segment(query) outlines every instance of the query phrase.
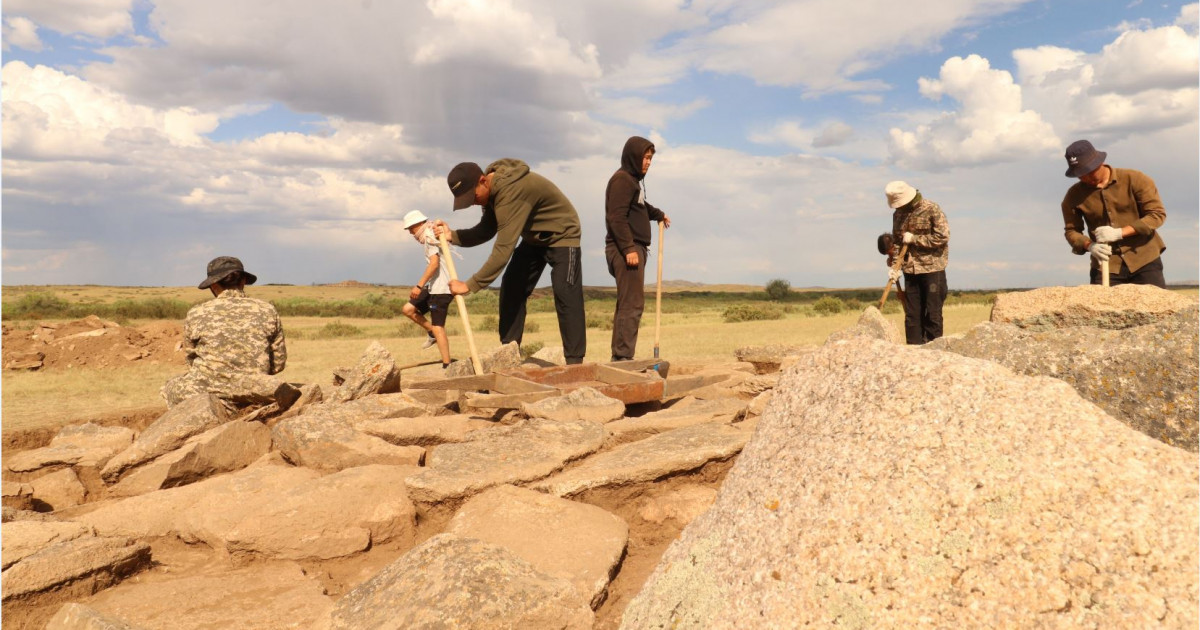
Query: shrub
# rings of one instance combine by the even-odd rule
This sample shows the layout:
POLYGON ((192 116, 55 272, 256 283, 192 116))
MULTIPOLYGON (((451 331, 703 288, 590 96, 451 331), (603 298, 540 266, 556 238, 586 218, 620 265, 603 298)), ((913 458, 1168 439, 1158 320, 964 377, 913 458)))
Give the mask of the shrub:
POLYGON ((890 314, 902 312, 902 305, 899 300, 891 299, 885 303, 881 312, 884 314, 890 314))
POLYGON ((313 336, 314 339, 327 339, 355 337, 363 334, 364 331, 360 328, 350 324, 346 324, 339 321, 335 321, 327 324, 317 331, 313 336))
POLYGON ((544 342, 536 341, 534 342, 530 342, 520 346, 520 351, 523 357, 529 357, 541 350, 544 346, 544 342))
POLYGON ((490 332, 498 330, 498 319, 496 315, 487 315, 476 321, 472 327, 474 331, 485 332, 490 332))
POLYGON ((781 319, 783 316, 783 310, 777 306, 768 304, 741 304, 728 307, 724 311, 722 315, 725 322, 731 323, 760 320, 770 320, 781 319))
POLYGON ((855 298, 851 298, 845 301, 845 306, 846 310, 853 312, 854 311, 860 311, 864 308, 862 303, 859 299, 855 298))
POLYGON ((842 312, 845 308, 845 303, 839 298, 831 296, 824 296, 815 302, 812 307, 814 312, 821 315, 833 315, 842 312))
POLYGON ((588 313, 586 316, 586 327, 602 330, 612 330, 613 326, 613 319, 611 315, 592 313, 588 313))
POLYGON ((773 279, 768 282, 765 288, 768 298, 774 301, 781 301, 786 299, 790 293, 790 282, 784 279, 773 279))

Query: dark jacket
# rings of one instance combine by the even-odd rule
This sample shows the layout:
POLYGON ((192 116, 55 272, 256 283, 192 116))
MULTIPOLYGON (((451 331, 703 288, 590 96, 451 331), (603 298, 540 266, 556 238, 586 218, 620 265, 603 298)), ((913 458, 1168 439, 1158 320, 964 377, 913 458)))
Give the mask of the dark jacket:
MULTIPOLYGON (((1075 254, 1086 253, 1096 227, 1104 226, 1123 227, 1132 226, 1137 233, 1113 243, 1110 264, 1114 270, 1120 270, 1123 261, 1132 273, 1159 258, 1166 245, 1156 230, 1164 224, 1166 213, 1154 181, 1146 175, 1136 170, 1111 168, 1112 173, 1108 183, 1102 190, 1081 182, 1072 185, 1063 199, 1061 208, 1065 226, 1065 237, 1075 254)), ((1092 266, 1097 269, 1100 265, 1093 257, 1092 266)))
POLYGON ((653 143, 642 137, 634 136, 627 140, 622 153, 621 166, 611 177, 606 188, 606 244, 614 243, 623 255, 633 251, 636 244, 646 248, 650 245, 652 232, 650 222, 663 220, 664 213, 645 201, 641 182, 643 178, 642 163, 646 151, 654 147, 653 143))
POLYGON ((531 171, 525 162, 514 159, 500 159, 489 165, 484 173, 495 173, 488 203, 484 206, 480 223, 470 228, 451 231, 451 239, 454 244, 472 248, 495 237, 492 252, 483 265, 466 283, 472 294, 486 287, 498 277, 508 262, 519 240, 547 247, 579 247, 581 239, 580 221, 575 208, 557 186, 544 177, 531 171))

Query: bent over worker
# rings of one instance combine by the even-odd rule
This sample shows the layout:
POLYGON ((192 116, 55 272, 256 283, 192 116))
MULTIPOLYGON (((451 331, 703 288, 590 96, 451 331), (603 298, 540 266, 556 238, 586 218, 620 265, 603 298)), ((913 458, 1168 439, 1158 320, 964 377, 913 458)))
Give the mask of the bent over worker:
POLYGON ((1136 170, 1114 168, 1106 164, 1107 152, 1097 151, 1088 140, 1079 140, 1068 146, 1065 154, 1068 164, 1067 177, 1080 179, 1067 192, 1061 204, 1066 239, 1075 254, 1091 253, 1090 284, 1102 284, 1101 261, 1110 260, 1110 284, 1146 284, 1166 288, 1161 255, 1166 245, 1156 230, 1165 222, 1165 210, 1154 181, 1148 176, 1136 170))
POLYGON ((486 288, 503 271, 499 300, 499 333, 502 343, 521 342, 525 325, 527 300, 535 288, 546 266, 550 266, 554 300, 566 364, 582 363, 586 350, 586 331, 580 250, 581 234, 579 217, 573 205, 554 183, 531 170, 525 162, 515 159, 501 159, 490 164, 485 171, 473 162, 460 163, 450 171, 447 181, 454 198, 454 211, 478 204, 483 210, 480 222, 471 228, 452 230, 442 221, 435 223, 438 234, 447 233, 453 244, 465 247, 474 247, 495 238, 491 254, 480 269, 466 281, 451 280, 451 294, 462 295, 486 288))
POLYGON ((182 344, 189 367, 188 372, 168 380, 160 392, 169 408, 194 395, 214 393, 231 407, 278 402, 281 408, 288 408, 298 397, 300 391, 275 376, 285 369, 287 356, 284 332, 276 309, 268 302, 248 297, 244 290, 246 285, 255 283, 258 277, 246 271, 238 258, 221 255, 207 265, 207 277, 197 288, 210 289, 215 299, 193 306, 187 314, 182 344))
POLYGON ((628 139, 623 148, 620 168, 611 176, 606 189, 606 224, 605 253, 610 274, 616 279, 617 299, 614 316, 611 349, 611 361, 633 360, 641 321, 644 308, 644 277, 651 237, 651 221, 660 222, 666 227, 670 227, 670 219, 666 214, 646 201, 644 188, 641 183, 648 172, 655 152, 654 144, 645 138, 634 136, 628 139))
POLYGON ((926 343, 943 335, 942 310, 947 291, 946 270, 948 259, 948 246, 950 231, 945 215, 938 204, 924 198, 917 189, 902 181, 892 181, 885 186, 885 193, 889 207, 893 208, 893 242, 907 244, 906 254, 899 270, 891 271, 893 282, 901 271, 904 275, 905 315, 906 343, 914 345, 926 343))

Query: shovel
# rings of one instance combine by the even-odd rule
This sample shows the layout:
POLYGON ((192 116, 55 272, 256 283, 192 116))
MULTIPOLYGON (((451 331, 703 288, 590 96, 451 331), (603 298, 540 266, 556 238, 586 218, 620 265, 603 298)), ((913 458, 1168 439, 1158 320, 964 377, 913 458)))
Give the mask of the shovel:
MULTIPOLYGON (((471 361, 476 375, 483 375, 483 369, 473 337, 473 333, 470 323, 465 301, 462 295, 455 295, 456 302, 462 321, 468 342, 471 361)), ((455 265, 451 256, 448 241, 444 230, 439 237, 440 249, 451 280, 458 280, 455 265)))
MULTIPOLYGON (((901 248, 899 254, 895 259, 893 263, 892 269, 899 269, 902 264, 903 259, 906 254, 908 244, 904 243, 901 248)), ((883 289, 883 293, 878 306, 881 312, 894 282, 890 279, 883 289)), ((898 288, 899 286, 898 279, 895 283, 898 288)), ((899 287, 897 292, 900 293, 899 287)))
POLYGON ((1103 287, 1110 287, 1110 266, 1109 261, 1110 260, 1106 259, 1101 262, 1101 278, 1103 287))
POLYGON ((661 304, 662 288, 663 245, 665 233, 665 227, 662 221, 659 221, 658 255, 657 260, 656 308, 655 336, 654 341, 653 356, 656 360, 660 355, 661 304))

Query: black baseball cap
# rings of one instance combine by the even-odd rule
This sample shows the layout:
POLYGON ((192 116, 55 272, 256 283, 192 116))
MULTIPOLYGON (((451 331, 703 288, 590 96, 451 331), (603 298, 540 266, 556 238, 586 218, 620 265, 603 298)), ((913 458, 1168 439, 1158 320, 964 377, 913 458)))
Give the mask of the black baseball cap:
POLYGON ((474 204, 475 200, 475 188, 483 172, 478 164, 471 162, 463 162, 455 166, 450 172, 447 179, 450 190, 454 196, 453 210, 458 210, 466 208, 474 204))

